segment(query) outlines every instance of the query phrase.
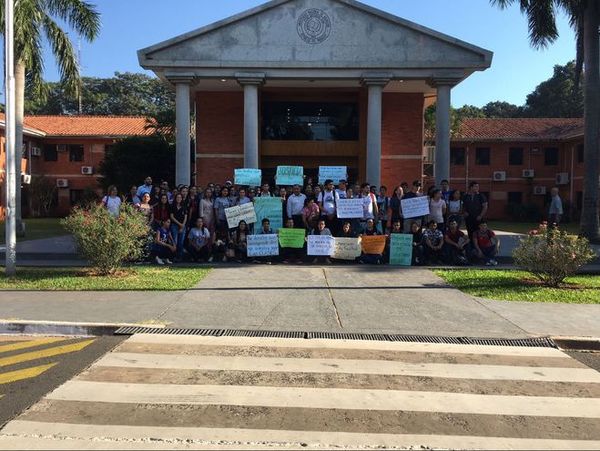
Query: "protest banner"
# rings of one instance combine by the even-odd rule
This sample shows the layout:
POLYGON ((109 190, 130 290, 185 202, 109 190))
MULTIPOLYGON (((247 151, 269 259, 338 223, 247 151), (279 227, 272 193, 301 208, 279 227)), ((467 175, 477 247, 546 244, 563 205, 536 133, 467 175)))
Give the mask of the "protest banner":
POLYGON ((331 256, 334 250, 335 239, 331 236, 321 235, 309 235, 308 240, 308 244, 307 255, 312 256, 331 256))
POLYGON ((363 204, 363 199, 341 199, 337 201, 337 217, 340 219, 350 219, 363 218, 364 213, 363 204))
POLYGON ((251 235, 247 236, 247 256, 252 257, 279 256, 279 249, 278 236, 274 233, 269 235, 251 235))
POLYGON ((248 224, 252 224, 256 222, 256 216, 254 206, 251 202, 243 205, 232 207, 224 210, 227 220, 229 229, 232 229, 238 227, 240 221, 244 221, 248 224))
POLYGON ((258 197, 254 199, 254 206, 256 217, 256 225, 254 229, 255 233, 260 233, 261 223, 264 218, 269 218, 271 228, 275 233, 283 227, 283 210, 281 197, 258 197))
POLYGON ((366 235, 362 237, 361 243, 362 251, 366 254, 370 254, 374 255, 383 254, 385 249, 387 239, 385 235, 380 235, 366 236, 366 235))
POLYGON ((319 183, 323 185, 326 180, 331 179, 335 185, 339 184, 340 180, 347 180, 347 166, 319 166, 319 183))
POLYGON ((411 266, 412 262, 413 242, 412 234, 398 234, 396 233, 391 235, 390 242, 390 264, 400 266, 411 266))
POLYGON ((421 196, 417 197, 406 199, 401 200, 401 205, 403 216, 406 219, 415 218, 425 216, 430 214, 429 201, 429 196, 421 196))
POLYGON ((253 187, 261 185, 262 181, 262 170, 256 169, 243 168, 241 169, 235 169, 234 173, 235 177, 234 180, 236 185, 253 187))
POLYGON ((276 176, 276 184, 280 186, 291 186, 297 184, 302 186, 304 182, 304 168, 301 166, 278 166, 276 176))
POLYGON ((330 257, 340 260, 347 260, 352 261, 361 256, 361 238, 335 238, 334 245, 334 250, 330 257))
POLYGON ((278 233, 279 235, 279 243, 282 248, 290 248, 299 249, 304 247, 305 239, 305 229, 284 228, 280 228, 278 233))

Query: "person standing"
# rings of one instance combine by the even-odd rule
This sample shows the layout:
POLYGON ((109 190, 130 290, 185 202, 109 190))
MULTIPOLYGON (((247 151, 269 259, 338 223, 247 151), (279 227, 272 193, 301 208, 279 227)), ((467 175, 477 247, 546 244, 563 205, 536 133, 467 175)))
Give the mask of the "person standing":
POLYGON ((361 223, 361 232, 365 231, 367 227, 367 223, 369 219, 375 220, 379 213, 378 208, 376 195, 372 193, 370 185, 367 182, 361 185, 361 194, 360 198, 363 199, 363 217, 361 223))
POLYGON ((292 195, 289 196, 287 200, 287 218, 293 220, 295 228, 304 228, 303 217, 303 211, 306 199, 306 195, 302 194, 300 185, 294 185, 292 195))
MULTIPOLYGON (((417 180, 412 183, 412 187, 410 191, 404 190, 404 194, 402 200, 410 199, 422 196, 422 182, 417 180)), ((405 233, 411 233, 411 227, 412 222, 417 222, 421 229, 423 222, 423 217, 407 218, 403 215, 404 219, 404 229, 405 233)))
POLYGON ((443 233, 445 232, 445 218, 447 209, 447 205, 442 196, 442 191, 438 189, 434 189, 431 193, 431 196, 429 202, 430 212, 429 219, 436 221, 438 230, 443 233))
POLYGON ((548 222, 549 226, 559 226, 563 213, 563 208, 562 201, 559 194, 559 187, 553 187, 551 191, 551 201, 549 209, 548 222))
MULTIPOLYGON (((403 187, 399 186, 394 189, 392 197, 390 199, 387 217, 388 217, 387 229, 392 229, 394 224, 399 221, 402 224, 403 220, 402 216, 401 201, 404 193, 402 188, 403 187)), ((403 224, 401 228, 403 231, 403 224)))
POLYGON ((170 230, 172 238, 176 246, 176 258, 182 261, 184 248, 188 214, 187 209, 184 203, 182 194, 178 193, 175 197, 171 207, 170 222, 170 230))
POLYGON ((339 194, 335 191, 332 179, 325 180, 325 182, 323 191, 319 194, 317 201, 321 210, 321 214, 326 220, 327 227, 331 230, 335 232, 337 231, 336 209, 339 199, 339 194))
POLYGON ((382 234, 386 232, 388 220, 388 211, 390 203, 390 199, 387 195, 387 186, 381 186, 378 194, 376 198, 378 207, 378 218, 379 220, 376 226, 380 225, 382 234))
POLYGON ((229 197, 229 190, 227 187, 223 187, 220 192, 220 196, 215 200, 213 204, 216 220, 216 226, 217 230, 229 231, 229 229, 226 215, 225 210, 233 206, 229 197))
POLYGON ((478 182, 474 181, 469 184, 469 190, 463 201, 463 213, 470 241, 473 237, 473 233, 479 229, 479 225, 484 218, 488 210, 488 202, 485 196, 479 192, 480 186, 478 182))
POLYGON ((442 180, 441 185, 441 191, 442 199, 448 204, 452 196, 452 192, 449 185, 449 181, 447 180, 442 180))
POLYGON ((136 195, 140 200, 144 194, 147 193, 151 195, 152 195, 153 189, 152 183, 153 183, 152 179, 149 175, 145 180, 143 185, 139 186, 137 189, 136 195))
POLYGON ((106 208, 110 215, 114 217, 119 217, 120 209, 122 202, 121 198, 118 195, 118 191, 116 186, 112 185, 107 189, 107 194, 102 200, 102 205, 106 208))

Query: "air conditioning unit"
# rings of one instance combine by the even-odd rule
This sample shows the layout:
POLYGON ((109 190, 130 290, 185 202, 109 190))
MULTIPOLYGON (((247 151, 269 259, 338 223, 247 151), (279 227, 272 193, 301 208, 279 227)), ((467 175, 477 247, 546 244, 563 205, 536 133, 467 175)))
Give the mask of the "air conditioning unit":
POLYGON ((81 174, 86 175, 92 175, 94 172, 93 167, 89 166, 82 166, 81 169, 81 174))
POLYGON ((534 178, 535 174, 535 171, 532 169, 522 170, 522 177, 525 178, 534 178))
POLYGON ((67 188, 69 187, 69 183, 68 179, 57 179, 56 182, 57 187, 60 188, 67 188))
POLYGON ((29 174, 21 174, 21 180, 22 184, 26 185, 30 185, 31 183, 31 175, 29 174))
POLYGON ((546 187, 544 186, 535 186, 533 190, 533 194, 536 195, 546 195, 546 187))
POLYGON ((560 173, 556 174, 556 181, 555 181, 557 185, 567 185, 569 182, 569 173, 560 173))
POLYGON ((56 147, 57 151, 60 152, 66 152, 67 150, 67 145, 65 144, 58 144, 56 147))
POLYGON ((493 180, 496 181, 506 181, 506 172, 504 171, 495 171, 493 174, 493 180))
POLYGON ((38 157, 41 156, 42 152, 42 150, 38 147, 32 147, 31 151, 31 155, 34 156, 38 157))

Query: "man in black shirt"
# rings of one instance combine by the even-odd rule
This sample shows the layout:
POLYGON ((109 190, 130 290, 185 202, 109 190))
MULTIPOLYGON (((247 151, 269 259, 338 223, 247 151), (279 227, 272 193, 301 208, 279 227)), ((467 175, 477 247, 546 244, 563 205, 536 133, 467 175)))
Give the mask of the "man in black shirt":
POLYGON ((469 238, 471 241, 473 234, 473 232, 477 230, 481 221, 486 215, 488 208, 488 202, 485 196, 479 192, 479 183, 474 181, 470 183, 468 192, 465 196, 463 200, 464 215, 469 238))

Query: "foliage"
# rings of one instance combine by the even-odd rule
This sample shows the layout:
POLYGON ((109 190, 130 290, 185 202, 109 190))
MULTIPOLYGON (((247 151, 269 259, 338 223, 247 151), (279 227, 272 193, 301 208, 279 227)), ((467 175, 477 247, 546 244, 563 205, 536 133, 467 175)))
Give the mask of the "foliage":
POLYGON ((512 220, 524 222, 535 222, 539 221, 542 217, 542 211, 540 207, 535 204, 531 204, 509 203, 506 207, 506 213, 512 220))
POLYGON ((99 173, 103 176, 101 183, 105 189, 111 185, 116 185, 121 193, 127 193, 132 185, 137 184, 150 174, 156 181, 165 180, 172 184, 172 178, 175 171, 175 153, 174 146, 161 137, 154 136, 152 137, 133 137, 122 140, 107 149, 104 161, 99 165, 99 173))
POLYGON ((45 217, 49 215, 51 210, 55 203, 56 199, 56 193, 57 189, 56 184, 46 177, 42 175, 43 176, 32 176, 31 184, 29 186, 30 206, 30 210, 33 217, 45 217))
POLYGON ((490 102, 483 107, 482 110, 484 117, 491 118, 515 118, 527 116, 524 112, 524 108, 504 101, 496 101, 494 102, 490 102))
POLYGON ((588 239, 571 236, 566 232, 554 227, 549 227, 545 224, 541 224, 538 230, 532 230, 527 236, 523 238, 513 252, 513 257, 517 265, 540 280, 544 286, 553 287, 559 287, 567 277, 574 275, 580 268, 594 259, 596 255, 590 247, 588 239))
POLYGON ((123 205, 118 217, 111 216, 106 208, 100 205, 95 205, 87 209, 75 208, 69 216, 62 221, 63 226, 74 236, 80 252, 85 259, 89 261, 94 269, 101 275, 108 275, 116 273, 125 262, 139 259, 143 254, 145 247, 145 240, 150 232, 143 215, 128 205, 123 205))
POLYGON ((94 204, 98 203, 99 199, 98 193, 94 189, 89 187, 85 187, 81 196, 76 205, 76 206, 81 208, 88 209, 94 204))

